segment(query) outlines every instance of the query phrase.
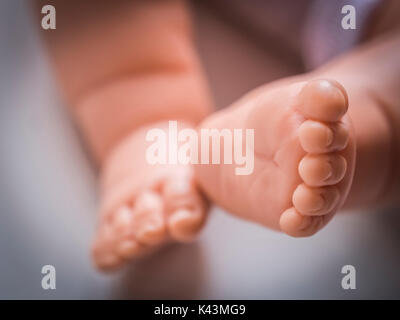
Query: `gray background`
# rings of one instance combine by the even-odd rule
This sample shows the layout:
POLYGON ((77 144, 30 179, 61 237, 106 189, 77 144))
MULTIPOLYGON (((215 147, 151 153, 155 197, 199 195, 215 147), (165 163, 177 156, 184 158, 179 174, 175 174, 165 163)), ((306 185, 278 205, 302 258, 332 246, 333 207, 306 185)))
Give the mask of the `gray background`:
MULTIPOLYGON (((91 266, 88 251, 96 220, 96 177, 77 134, 57 94, 45 53, 41 45, 25 1, 1 0, 0 8, 0 299, 27 298, 51 299, 58 298, 227 298, 345 298, 400 298, 400 222, 397 212, 363 212, 338 216, 328 227, 312 238, 294 239, 235 218, 218 209, 212 209, 210 220, 199 240, 191 245, 170 247, 155 256, 131 265, 125 271, 112 275, 100 275, 91 266), (357 289, 344 291, 341 287, 341 267, 347 263, 357 268, 357 289), (45 291, 41 287, 41 267, 46 264, 55 265, 57 272, 57 289, 45 291)), ((285 67, 266 62, 265 52, 203 8, 196 12, 199 46, 218 104, 226 104, 252 87, 285 72, 285 67), (240 80, 226 85, 225 79, 246 79, 244 86, 240 80)))

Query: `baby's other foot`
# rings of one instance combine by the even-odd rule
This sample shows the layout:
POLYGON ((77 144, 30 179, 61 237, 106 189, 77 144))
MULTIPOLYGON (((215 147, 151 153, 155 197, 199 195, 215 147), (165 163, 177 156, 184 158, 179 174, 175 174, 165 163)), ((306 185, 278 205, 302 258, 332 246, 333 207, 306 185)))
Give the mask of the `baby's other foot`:
POLYGON ((236 164, 204 165, 195 166, 197 179, 207 195, 219 205, 243 218, 254 221, 275 229, 279 229, 292 236, 310 236, 322 228, 343 204, 349 192, 354 172, 355 154, 355 141, 349 117, 346 115, 348 104, 347 94, 343 87, 335 81, 327 80, 310 81, 274 84, 255 90, 238 101, 233 107, 213 115, 202 123, 201 128, 254 129, 254 171, 248 175, 235 175, 236 164))
MULTIPOLYGON (((193 168, 189 165, 149 165, 145 158, 147 143, 145 139, 145 134, 149 128, 142 128, 124 140, 114 151, 105 164, 102 172, 103 184, 101 216, 93 247, 93 258, 97 268, 105 270, 114 269, 121 266, 128 261, 149 253, 170 241, 187 242, 195 238, 205 222, 206 214, 206 203, 195 185, 193 168)), ((157 124, 156 128, 163 128, 164 124, 157 124)))

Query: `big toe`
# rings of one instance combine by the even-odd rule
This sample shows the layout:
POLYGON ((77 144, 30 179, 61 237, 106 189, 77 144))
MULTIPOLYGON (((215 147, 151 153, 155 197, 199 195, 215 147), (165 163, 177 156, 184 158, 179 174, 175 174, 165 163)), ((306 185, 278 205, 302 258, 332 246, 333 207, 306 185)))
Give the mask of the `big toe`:
POLYGON ((347 111, 348 103, 347 95, 345 89, 337 82, 333 80, 327 80, 324 79, 320 80, 311 80, 306 83, 301 90, 298 97, 297 110, 304 115, 304 117, 309 119, 330 122, 339 121, 347 111))
POLYGON ((192 177, 183 176, 167 180, 164 186, 163 192, 167 215, 167 223, 169 235, 175 240, 182 242, 192 241, 204 225, 206 218, 206 206, 205 201, 199 193, 192 177))

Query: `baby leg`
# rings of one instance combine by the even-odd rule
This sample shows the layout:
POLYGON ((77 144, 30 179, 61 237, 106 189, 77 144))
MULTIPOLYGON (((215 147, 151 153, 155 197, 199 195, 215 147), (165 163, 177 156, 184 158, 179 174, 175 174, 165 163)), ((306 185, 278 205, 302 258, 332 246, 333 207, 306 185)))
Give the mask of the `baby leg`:
POLYGON ((400 66, 397 53, 400 48, 400 38, 398 30, 379 38, 311 73, 278 81, 261 87, 246 95, 227 109, 212 115, 200 124, 200 128, 254 129, 254 171, 249 175, 235 175, 235 166, 231 164, 207 165, 196 165, 196 177, 208 196, 218 204, 236 215, 285 232, 293 236, 309 236, 321 229, 343 205, 357 207, 376 204, 395 197, 400 185, 398 160, 400 141, 400 96, 398 88, 400 84, 400 66))
POLYGON ((100 170, 101 189, 100 222, 93 249, 94 261, 99 268, 108 269, 120 266, 126 261, 171 240, 184 241, 192 240, 203 224, 206 214, 206 205, 194 182, 192 168, 188 165, 151 165, 146 162, 146 131, 156 127, 166 131, 167 120, 177 120, 182 127, 194 127, 210 110, 211 104, 208 91, 191 37, 190 22, 184 3, 178 0, 155 1, 110 1, 100 0, 95 5, 89 1, 57 1, 57 29, 43 33, 49 48, 51 58, 63 92, 80 129, 100 170))

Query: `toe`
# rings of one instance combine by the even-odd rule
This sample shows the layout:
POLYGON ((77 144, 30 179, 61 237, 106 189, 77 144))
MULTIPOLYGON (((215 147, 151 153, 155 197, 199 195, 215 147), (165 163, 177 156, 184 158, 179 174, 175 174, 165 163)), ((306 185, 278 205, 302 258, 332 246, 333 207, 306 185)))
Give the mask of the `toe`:
POLYGON ((316 120, 330 122, 339 121, 347 111, 347 107, 348 101, 346 93, 343 87, 336 81, 321 79, 323 80, 313 80, 306 83, 299 94, 296 106, 297 110, 306 118, 316 120))
POLYGON ((291 236, 296 237, 305 237, 310 236, 314 234, 321 229, 324 222, 324 216, 313 216, 315 217, 301 215, 294 207, 284 211, 280 218, 280 227, 282 231, 291 236))
POLYGON ((112 219, 112 226, 114 230, 117 235, 124 235, 130 232, 131 232, 132 227, 133 217, 132 209, 127 206, 123 206, 117 210, 114 215, 112 219))
POLYGON ((162 198, 157 193, 150 191, 146 191, 137 197, 133 210, 133 228, 135 236, 139 243, 146 245, 155 245, 159 244, 164 240, 166 235, 165 231, 164 207, 162 198))
POLYGON ((292 201, 294 206, 297 211, 303 215, 318 216, 327 214, 335 208, 339 202, 340 198, 338 189, 334 186, 330 186, 315 188, 309 187, 304 184, 300 184, 296 189, 293 194, 292 201))
POLYGON ((92 248, 92 256, 95 266, 99 269, 104 271, 111 270, 115 269, 121 265, 121 259, 118 255, 114 250, 115 238, 112 228, 108 221, 103 221, 99 229, 99 231, 92 248))
POLYGON ((346 166, 347 166, 345 158, 338 154, 334 153, 328 154, 312 155, 308 154, 300 161, 298 170, 300 176, 303 180, 306 185, 316 187, 321 186, 332 185, 336 184, 341 181, 344 177, 346 170, 346 166))
POLYGON ((107 253, 105 253, 100 255, 95 258, 94 257, 95 267, 100 270, 105 271, 111 271, 116 269, 120 267, 122 262, 120 257, 116 254, 111 252, 107 253))
POLYGON ((193 198, 197 197, 198 192, 195 185, 192 177, 185 175, 180 176, 176 176, 172 178, 166 180, 163 189, 163 198, 165 202, 167 212, 173 212, 178 209, 184 207, 191 206, 193 202, 193 198))
POLYGON ((342 122, 327 124, 311 120, 307 120, 302 123, 299 129, 299 137, 302 148, 307 152, 317 154, 343 150, 347 145, 349 137, 349 130, 346 123, 342 122))
POLYGON ((117 210, 112 217, 110 224, 110 230, 113 232, 115 239, 110 249, 112 250, 113 254, 118 256, 122 260, 127 260, 135 257, 141 255, 145 251, 145 247, 143 245, 139 244, 135 237, 133 230, 134 222, 134 216, 133 211, 129 206, 124 205, 117 210))
POLYGON ((169 233, 173 239, 184 242, 191 241, 197 234, 204 224, 206 217, 206 207, 203 199, 199 194, 192 177, 188 176, 181 176, 166 181, 163 190, 163 195, 165 203, 168 220, 167 224, 169 233))
POLYGON ((145 251, 145 247, 139 244, 136 240, 129 238, 127 239, 123 239, 116 245, 115 250, 115 251, 118 255, 120 257, 124 259, 129 259, 140 255, 145 251))
POLYGON ((187 242, 193 240, 203 225, 205 220, 205 212, 200 208, 194 208, 190 209, 179 209, 172 213, 168 218, 168 227, 169 233, 175 240, 183 242, 187 242))

